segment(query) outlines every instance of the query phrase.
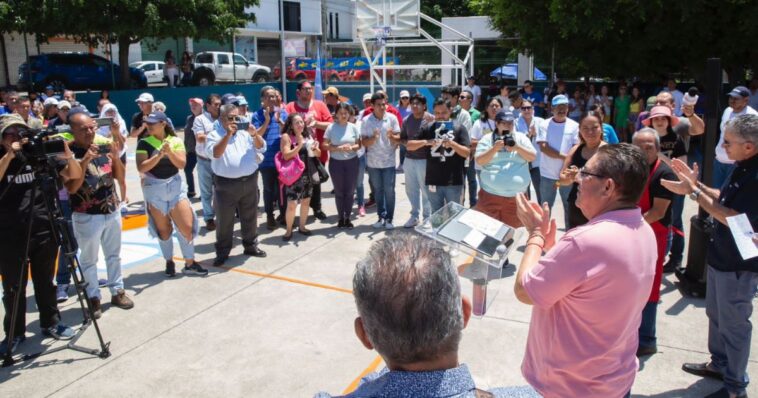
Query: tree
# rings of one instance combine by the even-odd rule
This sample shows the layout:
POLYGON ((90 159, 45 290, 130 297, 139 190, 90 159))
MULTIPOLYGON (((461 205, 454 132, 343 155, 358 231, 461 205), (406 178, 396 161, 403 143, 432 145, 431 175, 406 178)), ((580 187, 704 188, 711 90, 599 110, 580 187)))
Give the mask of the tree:
MULTIPOLYGON (((453 16, 459 17, 476 15, 471 7, 469 0, 421 0, 420 4, 421 12, 439 21, 444 17, 453 16)), ((437 26, 421 19, 421 27, 434 37, 439 37, 441 29, 437 26)))
POLYGON ((726 0, 718 2, 698 1, 694 2, 617 0, 613 1, 585 0, 537 0, 525 3, 506 0, 472 0, 472 8, 492 16, 493 26, 507 37, 519 36, 518 48, 544 59, 549 59, 553 47, 558 70, 567 75, 636 76, 644 78, 657 78, 664 74, 680 72, 696 76, 701 74, 707 57, 720 57, 725 68, 735 81, 744 76, 744 69, 748 67, 758 70, 758 55, 751 40, 758 35, 758 25, 747 23, 733 23, 729 21, 746 21, 745 16, 758 14, 758 2, 747 0, 726 0))
POLYGON ((225 41, 231 38, 235 29, 255 20, 255 15, 246 9, 259 5, 259 0, 100 0, 96 1, 82 0, 61 0, 55 1, 37 0, 37 9, 26 15, 28 21, 33 22, 34 29, 28 32, 36 34, 38 39, 44 41, 54 35, 65 35, 94 46, 99 44, 118 43, 119 52, 118 56, 122 85, 129 85, 128 53, 130 45, 148 37, 160 38, 174 38, 189 37, 225 41))

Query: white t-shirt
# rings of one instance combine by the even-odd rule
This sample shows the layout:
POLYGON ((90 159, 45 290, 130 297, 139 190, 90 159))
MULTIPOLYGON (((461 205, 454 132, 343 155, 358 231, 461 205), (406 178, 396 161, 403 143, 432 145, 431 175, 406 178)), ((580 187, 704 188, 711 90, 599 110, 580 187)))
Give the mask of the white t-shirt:
POLYGON ((400 128, 397 118, 392 114, 387 112, 381 120, 376 118, 373 113, 363 119, 361 126, 361 133, 362 137, 372 137, 376 128, 380 131, 375 143, 366 149, 367 163, 367 167, 374 168, 395 168, 395 151, 397 147, 390 142, 389 137, 389 133, 400 134, 400 128))
POLYGON ((536 159, 531 162, 531 168, 539 167, 540 163, 541 155, 541 151, 540 147, 536 142, 541 126, 545 123, 545 119, 535 116, 531 119, 531 123, 527 125, 526 121, 523 117, 519 117, 516 121, 514 127, 517 132, 521 132, 528 136, 529 134, 529 129, 533 126, 535 127, 537 134, 530 140, 536 152, 536 159))
POLYGON ((727 122, 735 117, 747 114, 758 115, 758 111, 753 108, 747 105, 742 111, 738 113, 734 113, 732 107, 727 107, 723 113, 720 125, 721 134, 717 145, 715 149, 716 159, 720 162, 726 164, 732 164, 735 162, 733 160, 729 159, 725 150, 722 145, 724 141, 724 129, 727 122))
POLYGON ((463 90, 467 90, 472 92, 473 96, 473 100, 472 105, 475 109, 478 105, 478 102, 481 97, 481 89, 478 85, 474 85, 473 87, 467 85, 463 87, 463 90))
MULTIPOLYGON (((579 142, 578 131, 579 124, 571 119, 567 119, 562 123, 556 123, 552 117, 538 127, 536 143, 546 142, 548 146, 556 150, 561 154, 565 156, 573 146, 579 142)), ((540 160, 540 174, 544 177, 555 180, 559 179, 560 171, 563 165, 563 160, 543 155, 540 160)))

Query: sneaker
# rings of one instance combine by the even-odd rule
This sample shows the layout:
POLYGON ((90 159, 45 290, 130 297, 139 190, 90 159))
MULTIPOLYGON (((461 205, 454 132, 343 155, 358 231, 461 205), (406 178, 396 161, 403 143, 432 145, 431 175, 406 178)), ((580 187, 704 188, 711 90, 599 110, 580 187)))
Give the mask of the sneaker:
POLYGON ((663 273, 672 273, 676 271, 681 267, 681 261, 673 259, 669 259, 665 265, 663 267, 663 273))
POLYGON ((360 217, 365 217, 366 215, 366 210, 365 206, 360 206, 358 212, 360 217))
POLYGON ((194 192, 188 192, 187 195, 189 199, 190 197, 190 199, 195 197, 198 195, 194 192))
POLYGON ((370 198, 365 204, 366 209, 367 208, 370 208, 376 205, 376 201, 375 200, 370 198))
POLYGON ((344 227, 345 227, 345 223, 343 219, 341 218, 340 218, 337 225, 337 228, 340 229, 344 227))
POLYGON ((209 231, 215 231, 216 229, 216 225, 214 220, 212 219, 206 221, 206 229, 209 231))
POLYGON ((327 217, 325 213, 321 210, 318 210, 314 211, 314 217, 321 221, 325 220, 327 217))
POLYGON ((175 276, 176 272, 175 271, 175 265, 174 261, 170 260, 167 260, 166 263, 165 270, 165 274, 171 277, 175 276))
POLYGON ((122 309, 128 310, 134 307, 133 301, 128 297, 123 289, 118 289, 117 294, 112 296, 111 303, 112 305, 122 309))
POLYGON ((354 228, 354 224, 348 219, 346 221, 345 219, 344 227, 351 230, 354 228))
POLYGON ((104 287, 108 284, 108 280, 106 279, 100 278, 99 280, 98 278, 98 283, 99 287, 104 287))
POLYGON ((373 227, 378 229, 384 227, 385 223, 383 219, 380 218, 377 222, 372 225, 373 227))
POLYGON ((403 171, 403 165, 401 164, 397 166, 396 171, 397 172, 398 172, 402 173, 403 171))
POLYGON ((68 295, 68 289, 69 285, 67 284, 59 284, 56 289, 56 299, 58 303, 61 303, 67 301, 69 296, 68 295))
POLYGON ((70 327, 64 324, 59 322, 58 324, 42 330, 42 334, 46 336, 51 337, 58 340, 69 340, 73 338, 75 334, 74 330, 70 327))
POLYGON ((225 262, 228 258, 228 256, 217 256, 214 260, 213 262, 213 266, 216 267, 222 267, 225 262))
POLYGON ((384 226, 386 230, 393 230, 394 228, 394 226, 390 220, 386 221, 384 226))
POLYGON ((197 262, 193 261, 190 265, 184 265, 186 266, 182 269, 182 273, 188 275, 197 275, 204 276, 208 275, 208 270, 200 266, 197 262))
POLYGON ((284 214, 280 214, 276 219, 277 222, 282 226, 286 226, 286 222, 284 214))
POLYGON ((418 225, 418 220, 416 217, 412 217, 402 226, 405 228, 412 228, 418 225))
POLYGON ((90 298, 90 305, 93 313, 94 319, 99 319, 102 315, 102 310, 100 298, 90 298))
POLYGON ((268 229, 273 231, 274 230, 278 227, 278 223, 277 222, 273 216, 267 216, 267 218, 266 225, 268 229))
MULTIPOLYGON (((19 335, 13 337, 12 344, 10 344, 10 349, 11 353, 15 352, 20 344, 25 340, 25 335, 19 335)), ((9 346, 7 337, 0 342, 0 356, 4 356, 8 351, 9 346)))

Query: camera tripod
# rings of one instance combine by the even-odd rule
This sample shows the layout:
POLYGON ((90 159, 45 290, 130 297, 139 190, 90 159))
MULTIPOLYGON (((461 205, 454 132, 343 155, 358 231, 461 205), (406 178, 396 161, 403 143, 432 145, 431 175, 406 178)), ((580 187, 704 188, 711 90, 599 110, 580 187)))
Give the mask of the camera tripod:
MULTIPOLYGON (((84 279, 76 254, 78 247, 70 222, 63 217, 58 196, 58 192, 61 188, 57 174, 53 165, 49 164, 50 160, 46 158, 41 160, 35 159, 33 165, 35 176, 32 187, 27 227, 24 260, 22 261, 18 284, 12 288, 13 302, 10 327, 7 336, 8 348, 2 362, 2 367, 9 367, 20 361, 26 361, 45 355, 69 349, 100 357, 104 359, 110 356, 109 346, 111 342, 105 342, 97 322, 86 290, 87 284, 84 279), (45 202, 47 216, 50 221, 51 230, 57 246, 62 247, 62 254, 68 261, 68 265, 75 287, 78 300, 82 310, 84 321, 73 337, 65 345, 41 352, 14 357, 12 352, 15 327, 21 299, 21 289, 25 277, 29 271, 29 252, 31 244, 31 236, 34 219, 34 198, 40 189, 45 202), (99 341, 100 349, 95 349, 83 347, 76 344, 90 326, 94 326, 99 341)), ((19 170, 23 170, 30 162, 27 160, 19 170)))

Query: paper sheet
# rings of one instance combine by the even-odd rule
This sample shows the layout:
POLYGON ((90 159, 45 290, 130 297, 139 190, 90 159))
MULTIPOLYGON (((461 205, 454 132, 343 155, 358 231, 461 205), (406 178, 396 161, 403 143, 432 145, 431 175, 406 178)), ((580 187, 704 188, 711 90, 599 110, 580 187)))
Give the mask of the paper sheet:
POLYGON ((744 260, 747 260, 758 256, 758 247, 753 239, 754 231, 745 213, 726 218, 729 227, 736 244, 741 255, 744 260))
POLYGON ((485 238, 485 235, 473 228, 466 236, 462 241, 474 249, 478 248, 485 238))
POLYGON ((471 210, 467 211, 460 217, 458 221, 486 235, 495 237, 503 224, 499 221, 480 212, 471 210))

